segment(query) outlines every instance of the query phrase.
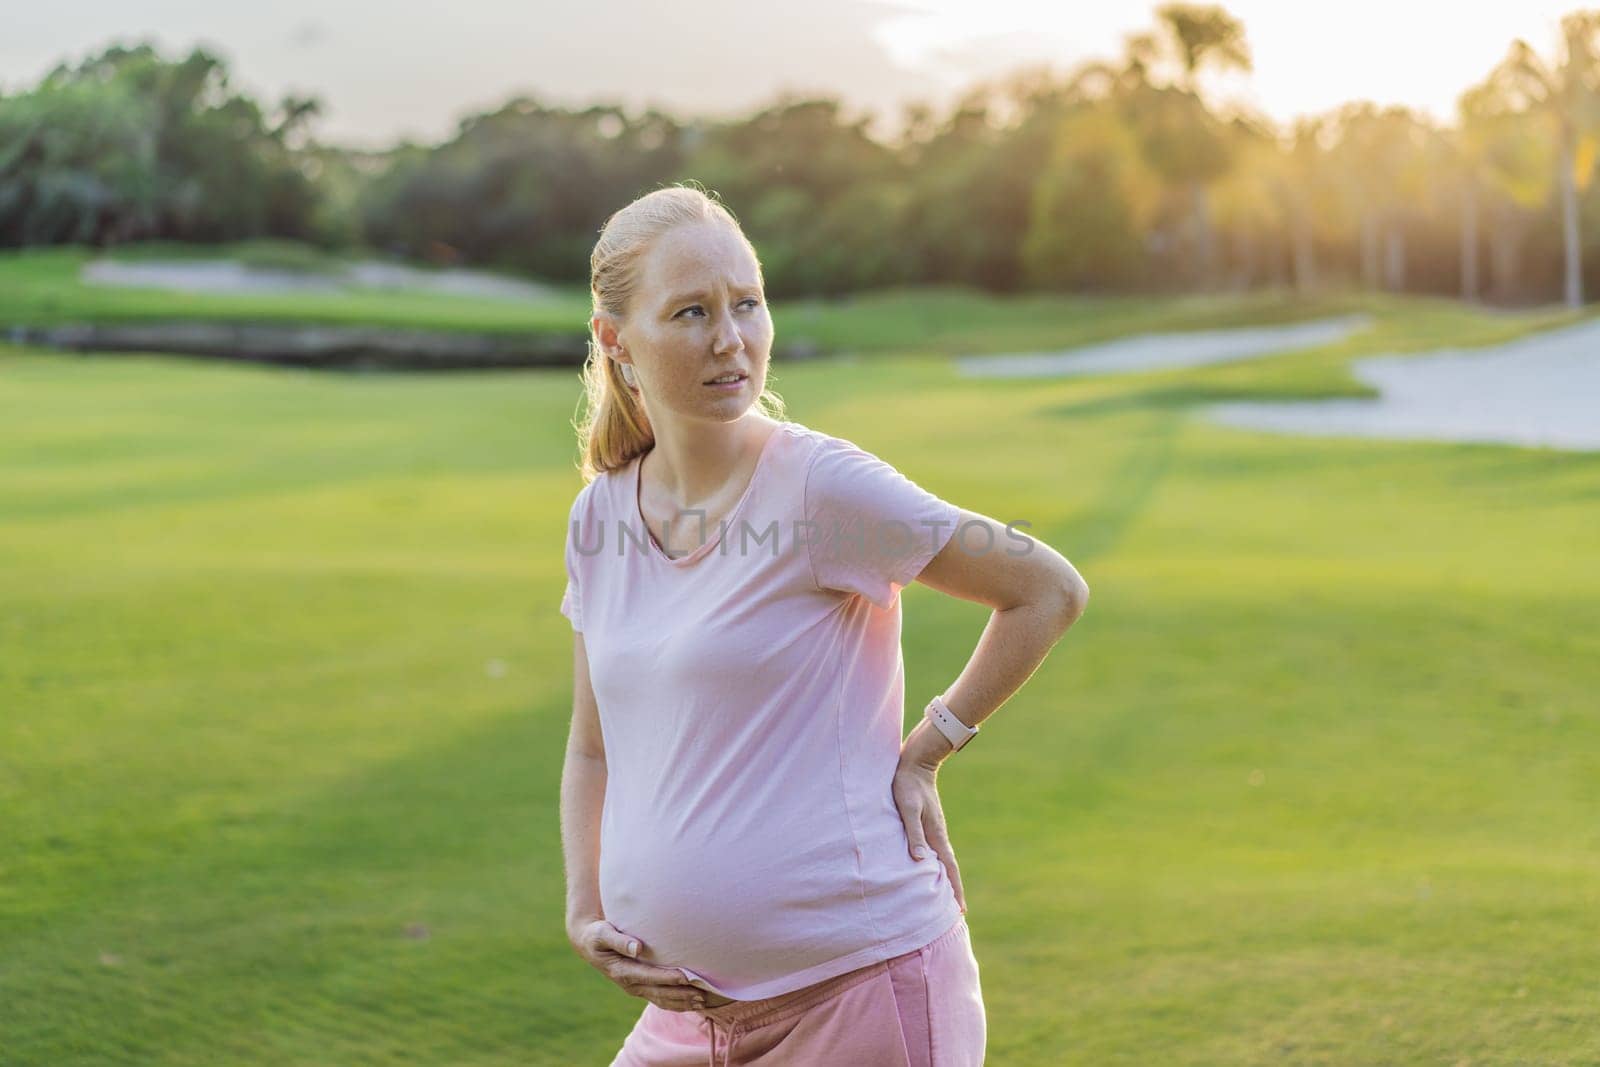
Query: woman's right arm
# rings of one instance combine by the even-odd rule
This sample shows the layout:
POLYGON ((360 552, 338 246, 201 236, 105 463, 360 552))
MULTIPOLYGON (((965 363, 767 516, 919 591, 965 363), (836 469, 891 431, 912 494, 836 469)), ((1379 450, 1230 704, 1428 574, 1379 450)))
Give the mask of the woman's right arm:
POLYGON ((687 1011, 705 1007, 708 994, 693 984, 681 969, 646 963, 637 958, 649 949, 629 932, 619 931, 605 919, 600 901, 598 872, 601 819, 608 773, 596 697, 593 691, 582 632, 574 630, 574 711, 565 760, 561 791, 561 818, 564 854, 567 872, 567 931, 576 952, 627 993, 648 1000, 667 1011, 687 1011))
POLYGON ((591 684, 583 633, 574 631, 574 652, 573 717, 566 751, 561 790, 561 823, 567 878, 566 924, 570 940, 576 945, 581 930, 603 916, 599 892, 599 866, 600 824, 608 775, 596 697, 591 684))

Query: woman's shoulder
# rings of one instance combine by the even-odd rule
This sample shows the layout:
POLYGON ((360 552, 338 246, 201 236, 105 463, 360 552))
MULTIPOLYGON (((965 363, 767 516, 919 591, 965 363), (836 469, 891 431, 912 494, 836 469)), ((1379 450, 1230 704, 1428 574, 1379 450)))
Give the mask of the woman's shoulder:
POLYGON ((846 453, 868 454, 853 441, 800 423, 790 421, 785 423, 779 428, 780 432, 787 431, 799 445, 798 452, 808 468, 819 456, 846 453))
POLYGON ((601 472, 578 489, 569 506, 569 521, 581 521, 599 517, 618 480, 629 468, 625 466, 601 472))
POLYGON ((797 424, 790 424, 802 445, 799 451, 808 482, 814 485, 824 485, 841 480, 853 480, 865 476, 899 473, 896 467, 876 453, 865 448, 852 439, 797 424))

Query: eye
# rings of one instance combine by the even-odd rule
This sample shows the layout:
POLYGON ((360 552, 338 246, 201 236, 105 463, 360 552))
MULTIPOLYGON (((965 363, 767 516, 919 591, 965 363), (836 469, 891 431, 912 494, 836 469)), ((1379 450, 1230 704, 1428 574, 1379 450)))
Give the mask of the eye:
MULTIPOLYGON (((705 311, 701 305, 692 305, 681 310, 674 315, 674 318, 680 318, 685 316, 690 312, 700 312, 703 317, 705 311)), ((751 297, 741 301, 741 305, 747 304, 755 307, 759 307, 761 303, 760 298, 751 297)))

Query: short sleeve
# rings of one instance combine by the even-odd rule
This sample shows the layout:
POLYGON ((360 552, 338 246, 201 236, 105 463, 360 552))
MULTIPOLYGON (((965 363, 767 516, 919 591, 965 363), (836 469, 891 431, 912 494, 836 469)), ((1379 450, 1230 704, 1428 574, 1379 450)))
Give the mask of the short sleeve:
POLYGON ((559 608, 560 612, 569 619, 573 630, 581 632, 582 624, 580 591, 581 587, 576 538, 579 534, 580 496, 570 510, 567 522, 564 555, 564 567, 566 574, 566 585, 559 608))
POLYGON ((893 606, 899 590, 912 582, 955 534, 962 514, 957 506, 922 488, 882 459, 840 438, 826 438, 815 450, 806 471, 805 512, 810 525, 807 540, 814 580, 820 589, 859 594, 883 610, 893 606))

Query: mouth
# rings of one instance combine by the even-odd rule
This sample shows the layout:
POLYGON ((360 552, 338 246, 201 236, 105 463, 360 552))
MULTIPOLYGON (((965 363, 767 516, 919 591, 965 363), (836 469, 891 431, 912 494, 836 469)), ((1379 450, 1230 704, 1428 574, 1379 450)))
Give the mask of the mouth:
POLYGON ((730 374, 722 376, 702 383, 709 386, 714 385, 719 385, 728 386, 735 385, 746 380, 749 376, 741 372, 731 372, 730 374))

